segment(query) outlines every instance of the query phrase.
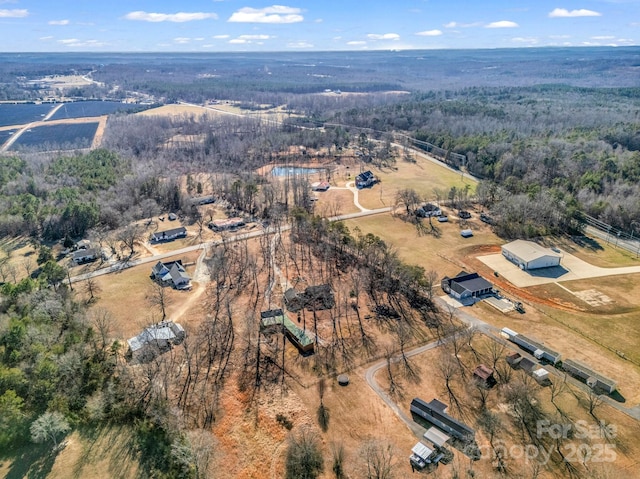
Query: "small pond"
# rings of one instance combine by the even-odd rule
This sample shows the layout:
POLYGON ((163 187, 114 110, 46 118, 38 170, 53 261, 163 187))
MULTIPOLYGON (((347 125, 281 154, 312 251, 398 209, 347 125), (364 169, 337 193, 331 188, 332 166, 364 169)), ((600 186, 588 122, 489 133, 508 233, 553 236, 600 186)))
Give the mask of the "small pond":
POLYGON ((276 166, 271 170, 271 174, 278 177, 291 176, 310 175, 323 172, 326 170, 323 168, 299 167, 290 167, 276 166))

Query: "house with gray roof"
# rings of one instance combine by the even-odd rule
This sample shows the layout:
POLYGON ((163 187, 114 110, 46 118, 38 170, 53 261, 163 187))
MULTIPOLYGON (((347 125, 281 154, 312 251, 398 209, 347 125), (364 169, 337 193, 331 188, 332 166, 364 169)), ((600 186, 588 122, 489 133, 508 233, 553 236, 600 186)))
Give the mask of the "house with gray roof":
POLYGON ((187 236, 187 231, 185 227, 181 227, 172 229, 153 233, 150 238, 150 241, 155 243, 162 242, 172 241, 179 238, 183 238, 187 236))
POLYGON ((190 278, 180 260, 170 262, 166 262, 158 261, 153 267, 150 275, 152 279, 164 285, 169 285, 177 289, 191 289, 190 278))
POLYGON ((152 360, 159 355, 170 350, 175 345, 179 345, 184 339, 186 334, 184 329, 179 323, 175 323, 171 321, 165 321, 146 328, 138 335, 127 340, 129 348, 127 352, 127 357, 142 362, 147 362, 152 360))
POLYGON ((442 289, 456 299, 461 300, 471 298, 478 298, 485 295, 493 293, 493 285, 477 273, 468 273, 462 270, 455 278, 444 277, 441 282, 442 289))

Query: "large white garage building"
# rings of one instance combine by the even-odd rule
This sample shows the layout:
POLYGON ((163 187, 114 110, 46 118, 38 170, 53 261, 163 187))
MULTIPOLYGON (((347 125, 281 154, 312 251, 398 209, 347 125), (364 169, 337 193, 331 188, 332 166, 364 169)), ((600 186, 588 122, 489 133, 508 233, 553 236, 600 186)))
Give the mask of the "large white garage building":
POLYGON ((520 240, 516 240, 502 246, 502 254, 509 260, 514 263, 523 270, 529 270, 557 266, 559 265, 562 255, 552 250, 543 247, 531 241, 520 240))

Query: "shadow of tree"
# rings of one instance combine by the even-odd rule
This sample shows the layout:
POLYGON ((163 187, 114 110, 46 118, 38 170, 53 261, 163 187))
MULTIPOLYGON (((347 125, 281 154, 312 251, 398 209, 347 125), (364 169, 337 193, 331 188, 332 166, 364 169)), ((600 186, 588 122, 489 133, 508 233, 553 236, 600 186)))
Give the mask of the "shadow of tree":
POLYGON ((135 472, 131 469, 136 467, 138 457, 135 438, 130 427, 125 425, 104 424, 98 427, 82 427, 78 431, 84 445, 82 453, 75 465, 73 472, 73 478, 82 478, 85 466, 101 460, 106 455, 110 456, 107 471, 109 477, 133 477, 135 472))
POLYGON ((35 479, 46 478, 51 471, 57 455, 57 450, 54 451, 50 443, 44 444, 36 444, 26 445, 17 451, 8 473, 5 477, 7 479, 20 479, 24 478, 35 479))

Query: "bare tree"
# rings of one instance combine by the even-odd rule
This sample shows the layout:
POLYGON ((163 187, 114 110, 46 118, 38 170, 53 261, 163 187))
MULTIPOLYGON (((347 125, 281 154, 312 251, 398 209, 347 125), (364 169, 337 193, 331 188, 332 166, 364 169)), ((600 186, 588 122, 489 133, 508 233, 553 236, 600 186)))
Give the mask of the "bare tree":
POLYGON ((332 470, 336 479, 344 479, 347 477, 344 470, 345 454, 344 447, 342 443, 331 443, 331 448, 333 460, 332 470))
POLYGON ((456 360, 447 351, 443 349, 437 364, 437 371, 436 373, 444 382, 446 393, 448 394, 449 400, 452 405, 455 405, 459 412, 461 410, 461 406, 453 389, 453 383, 460 370, 456 360))
POLYGON ((395 452, 392 444, 382 440, 373 439, 366 442, 361 449, 359 455, 363 462, 361 465, 361 475, 358 477, 363 477, 367 479, 391 479, 394 477, 395 459, 395 452))
POLYGON ((329 412, 328 408, 324 404, 323 400, 326 390, 326 382, 324 378, 321 378, 318 383, 317 386, 320 402, 317 413, 318 419, 319 424, 322 430, 326 432, 328 430, 329 422, 329 412))
POLYGON ((555 401, 558 396, 566 389, 566 374, 562 373, 560 378, 551 382, 550 389, 550 398, 551 402, 562 415, 562 412, 558 406, 555 401))
POLYGON ((31 276, 32 270, 33 272, 33 263, 30 257, 24 257, 22 261, 22 265, 28 277, 31 276))
POLYGON ((291 435, 289 439, 289 445, 286 454, 285 466, 286 472, 286 479, 314 479, 320 475, 324 469, 323 458, 320 444, 316 436, 309 431, 304 430, 298 435, 291 435))
POLYGON ((96 308, 91 311, 91 320, 92 324, 95 329, 98 338, 99 344, 96 344, 96 350, 100 352, 104 356, 108 345, 111 332, 111 326, 113 322, 113 319, 110 312, 101 308, 96 308))
POLYGON ((147 295, 147 300, 151 306, 156 308, 160 310, 162 317, 163 322, 167 317, 166 310, 170 302, 170 298, 167 289, 161 284, 154 282, 149 289, 147 295))
POLYGON ((135 253, 135 243, 141 240, 142 236, 143 238, 144 229, 141 225, 135 224, 131 224, 119 232, 117 238, 124 246, 130 250, 130 256, 133 256, 135 253))
POLYGON ((601 395, 596 391, 593 388, 589 388, 587 395, 587 405, 590 416, 591 415, 596 419, 598 419, 595 412, 601 405, 603 401, 601 395))
POLYGON ((399 190, 396 194, 395 201, 397 207, 403 206, 405 209, 407 217, 412 214, 412 212, 422 200, 419 194, 413 189, 408 188, 399 190))
POLYGON ((94 301, 96 295, 101 292, 101 288, 94 277, 89 276, 84 284, 84 289, 85 293, 89 295, 88 303, 94 301))

